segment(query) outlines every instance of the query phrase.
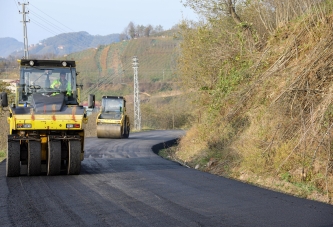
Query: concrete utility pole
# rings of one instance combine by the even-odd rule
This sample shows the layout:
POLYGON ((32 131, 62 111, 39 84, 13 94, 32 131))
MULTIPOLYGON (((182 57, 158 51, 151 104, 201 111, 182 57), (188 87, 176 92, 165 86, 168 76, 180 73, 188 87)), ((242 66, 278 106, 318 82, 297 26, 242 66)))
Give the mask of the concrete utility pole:
POLYGON ((18 2, 19 5, 23 5, 22 6, 22 12, 19 11, 20 14, 23 14, 23 21, 20 22, 23 22, 23 26, 24 42, 24 59, 28 59, 29 58, 28 47, 28 43, 27 28, 26 23, 31 21, 30 20, 29 18, 29 21, 26 21, 26 14, 30 13, 28 12, 30 11, 26 12, 25 10, 25 6, 30 4, 28 3, 30 2, 26 3, 22 3, 18 2))
POLYGON ((134 78, 134 119, 134 125, 135 129, 141 131, 141 121, 140 104, 139 91, 138 72, 138 68, 139 62, 138 64, 138 59, 135 55, 132 59, 133 60, 134 78))

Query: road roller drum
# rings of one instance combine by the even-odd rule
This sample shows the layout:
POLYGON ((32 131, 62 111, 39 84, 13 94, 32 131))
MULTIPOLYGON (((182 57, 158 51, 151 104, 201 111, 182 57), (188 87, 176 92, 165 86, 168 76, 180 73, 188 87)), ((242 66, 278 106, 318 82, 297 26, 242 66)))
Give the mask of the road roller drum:
POLYGON ((121 125, 109 124, 101 124, 97 125, 97 137, 100 138, 112 138, 117 139, 122 137, 122 134, 121 125))

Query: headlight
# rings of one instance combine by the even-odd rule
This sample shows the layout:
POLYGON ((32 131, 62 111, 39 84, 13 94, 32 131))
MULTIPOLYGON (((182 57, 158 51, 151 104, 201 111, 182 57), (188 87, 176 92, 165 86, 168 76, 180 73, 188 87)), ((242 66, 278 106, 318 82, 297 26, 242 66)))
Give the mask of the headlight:
POLYGON ((29 63, 31 67, 32 66, 34 65, 34 61, 31 60, 29 63))
POLYGON ((25 124, 19 123, 18 125, 17 123, 17 128, 32 128, 32 125, 30 124, 25 124))
POLYGON ((62 62, 62 66, 66 67, 67 66, 67 62, 63 61, 65 62, 62 62))
POLYGON ((66 124, 66 128, 80 128, 80 124, 66 124))

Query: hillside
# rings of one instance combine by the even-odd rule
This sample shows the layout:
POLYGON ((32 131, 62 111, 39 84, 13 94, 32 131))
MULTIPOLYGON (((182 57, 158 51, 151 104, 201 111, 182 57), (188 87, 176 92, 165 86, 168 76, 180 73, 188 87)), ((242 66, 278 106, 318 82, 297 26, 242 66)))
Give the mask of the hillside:
POLYGON ((97 100, 105 93, 112 95, 127 95, 133 93, 133 78, 134 72, 132 66, 132 60, 133 56, 137 56, 139 60, 139 68, 138 72, 141 92, 145 92, 150 94, 159 91, 172 90, 177 77, 177 58, 179 50, 179 46, 180 40, 169 37, 152 37, 150 38, 144 37, 142 38, 124 41, 107 45, 102 45, 97 48, 91 48, 84 51, 71 54, 66 57, 68 59, 75 59, 77 62, 77 66, 79 73, 79 83, 82 83, 84 88, 83 99, 86 100, 89 93, 95 93, 97 100))
MULTIPOLYGON (((97 35, 95 36, 90 34, 86 32, 73 32, 69 33, 64 33, 45 39, 41 41, 37 44, 29 44, 29 56, 61 56, 69 54, 74 52, 78 52, 90 48, 95 48, 100 45, 104 45, 109 44, 120 41, 120 34, 112 34, 104 36, 97 35)), ((23 43, 11 38, 0 38, 0 50, 3 56, 1 57, 6 57, 10 55, 15 56, 19 58, 23 56, 23 43)))
POLYGON ((7 38, 0 38, 0 58, 4 58, 13 53, 14 52, 18 52, 23 50, 24 44, 21 42, 20 42, 13 38, 5 37, 7 38))
POLYGON ((104 45, 68 55, 66 59, 75 59, 77 63, 77 70, 79 71, 78 80, 83 86, 82 99, 86 101, 89 94, 95 94, 96 98, 96 102, 98 105, 102 95, 121 95, 126 97, 128 103, 127 108, 130 116, 132 127, 134 126, 134 110, 133 97, 134 87, 133 82, 134 72, 132 66, 132 60, 133 56, 137 56, 139 61, 139 67, 138 71, 142 121, 142 126, 144 129, 151 128, 160 129, 181 128, 188 124, 189 120, 189 111, 192 109, 183 104, 187 102, 186 95, 179 92, 179 84, 177 70, 177 57, 179 53, 180 40, 169 36, 162 36, 158 37, 146 37, 114 43, 109 45, 104 45), (170 104, 177 110, 170 109, 170 104))
MULTIPOLYGON (((307 6, 301 1, 294 1, 304 7, 288 21, 268 33, 262 32, 264 38, 254 46, 247 30, 240 41, 229 35, 234 33, 241 34, 234 26, 228 26, 232 21, 227 18, 212 20, 212 26, 200 25, 195 29, 184 26, 184 42, 180 61, 181 75, 185 88, 190 90, 196 104, 195 121, 185 137, 181 139, 179 147, 169 152, 169 156, 194 168, 215 174, 236 179, 302 197, 333 204, 333 148, 332 144, 333 128, 333 108, 332 97, 333 83, 332 52, 333 40, 333 8, 332 1, 325 1, 307 6), (229 31, 224 32, 221 27, 229 31)), ((243 7, 242 16, 258 16, 252 13, 253 7, 249 5, 243 7)), ((253 30, 262 31, 265 27, 253 22, 253 30)), ((267 10, 273 17, 274 13, 267 10)))

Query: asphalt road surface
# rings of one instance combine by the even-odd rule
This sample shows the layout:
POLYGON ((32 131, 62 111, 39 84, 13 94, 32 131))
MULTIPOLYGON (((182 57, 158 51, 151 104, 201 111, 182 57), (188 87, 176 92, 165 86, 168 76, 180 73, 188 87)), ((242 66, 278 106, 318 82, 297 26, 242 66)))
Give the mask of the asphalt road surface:
POLYGON ((132 133, 129 139, 106 139, 88 138, 85 145, 86 157, 82 163, 81 174, 72 176, 63 175, 30 177, 24 176, 12 178, 5 178, 5 162, 0 163, 0 226, 146 226, 239 226, 270 227, 279 226, 304 227, 308 226, 321 227, 333 226, 333 206, 326 204, 302 199, 272 191, 184 167, 177 163, 163 159, 154 153, 151 149, 153 145, 160 144, 163 148, 163 142, 170 141, 183 135, 184 131, 156 131, 132 133))

